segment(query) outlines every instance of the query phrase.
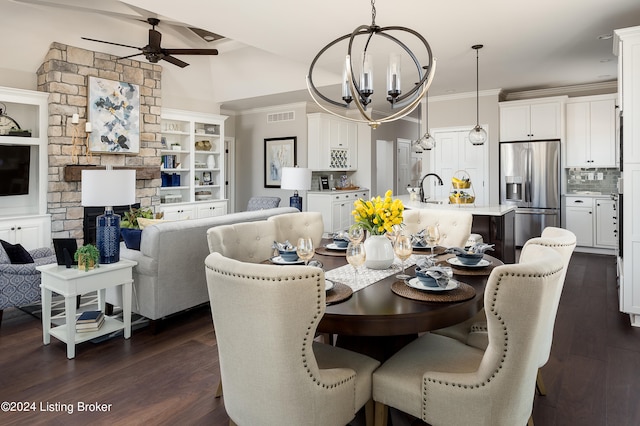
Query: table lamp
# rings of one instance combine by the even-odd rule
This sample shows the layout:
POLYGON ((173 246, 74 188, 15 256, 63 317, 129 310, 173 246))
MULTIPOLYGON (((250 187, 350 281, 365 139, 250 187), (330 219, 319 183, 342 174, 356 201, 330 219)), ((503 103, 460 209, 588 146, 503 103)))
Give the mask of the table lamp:
POLYGON ((119 261, 120 235, 120 215, 114 214, 113 206, 122 205, 129 205, 135 203, 135 186, 136 170, 113 170, 109 168, 105 170, 82 170, 82 181, 81 202, 82 206, 93 207, 105 207, 105 213, 96 218, 96 245, 100 254, 100 264, 115 263, 119 261))
POLYGON ((302 211, 302 198, 298 194, 298 190, 309 190, 311 187, 311 181, 312 173, 311 169, 295 167, 282 167, 281 184, 281 189, 294 190, 294 195, 290 199, 290 206, 302 211))

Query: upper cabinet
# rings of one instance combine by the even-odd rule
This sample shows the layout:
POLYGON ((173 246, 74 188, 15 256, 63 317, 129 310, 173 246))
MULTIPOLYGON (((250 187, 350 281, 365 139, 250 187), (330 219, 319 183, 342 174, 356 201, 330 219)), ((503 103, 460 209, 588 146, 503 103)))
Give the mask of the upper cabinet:
POLYGON ((357 170, 357 150, 358 128, 357 123, 322 113, 308 114, 308 167, 314 170, 338 171, 357 170))
POLYGON ((566 108, 566 129, 567 133, 565 159, 566 157, 566 167, 584 167, 588 168, 599 167, 616 167, 615 131, 616 132, 615 110, 616 94, 602 95, 572 98, 567 101, 566 108))
POLYGON ((546 140, 563 138, 563 104, 567 97, 563 96, 521 101, 516 101, 500 102, 499 106, 500 110, 500 141, 546 140))
POLYGON ((161 172, 162 182, 160 190, 162 204, 204 202, 208 202, 225 199, 224 122, 227 117, 216 115, 166 109, 162 111, 162 140, 164 148, 161 152, 162 157, 161 172))

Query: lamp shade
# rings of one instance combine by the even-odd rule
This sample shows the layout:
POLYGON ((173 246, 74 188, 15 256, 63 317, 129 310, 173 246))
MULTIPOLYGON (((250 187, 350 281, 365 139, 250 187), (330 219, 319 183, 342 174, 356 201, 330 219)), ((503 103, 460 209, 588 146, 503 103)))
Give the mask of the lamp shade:
POLYGON ((311 184, 312 171, 308 168, 290 167, 285 167, 282 169, 281 182, 281 189, 296 190, 310 190, 311 184))
POLYGON ((82 181, 81 202, 82 206, 110 206, 127 205, 135 203, 135 188, 136 170, 82 170, 82 181))

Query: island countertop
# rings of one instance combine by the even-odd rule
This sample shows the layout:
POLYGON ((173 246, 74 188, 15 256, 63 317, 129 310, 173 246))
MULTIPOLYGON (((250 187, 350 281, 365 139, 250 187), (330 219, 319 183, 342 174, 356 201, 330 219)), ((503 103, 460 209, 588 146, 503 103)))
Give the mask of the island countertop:
POLYGON ((410 195, 402 195, 395 197, 401 200, 406 210, 407 209, 422 209, 445 210, 453 210, 468 211, 474 215, 493 216, 502 216, 512 211, 515 211, 515 207, 511 206, 497 204, 493 205, 483 206, 450 204, 446 200, 442 204, 432 203, 425 203, 418 201, 410 201, 410 195))

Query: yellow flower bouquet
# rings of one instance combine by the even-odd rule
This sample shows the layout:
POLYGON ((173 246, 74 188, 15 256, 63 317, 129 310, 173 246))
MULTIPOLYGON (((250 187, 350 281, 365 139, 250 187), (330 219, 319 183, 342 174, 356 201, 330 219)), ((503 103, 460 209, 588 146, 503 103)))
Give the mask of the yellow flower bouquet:
POLYGON ((387 231, 391 232, 393 226, 402 224, 404 207, 400 199, 392 199, 392 191, 388 190, 385 194, 384 199, 379 196, 375 197, 368 201, 361 199, 354 202, 355 209, 352 212, 357 226, 360 226, 372 235, 384 235, 387 231))

